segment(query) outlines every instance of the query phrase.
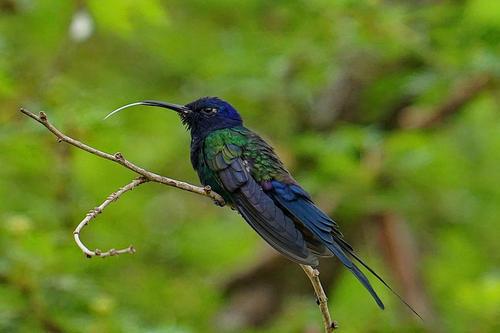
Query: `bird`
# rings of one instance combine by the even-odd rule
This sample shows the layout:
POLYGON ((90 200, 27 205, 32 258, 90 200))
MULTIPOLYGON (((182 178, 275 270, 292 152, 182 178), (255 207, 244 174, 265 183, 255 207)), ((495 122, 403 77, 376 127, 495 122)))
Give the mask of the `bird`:
POLYGON ((374 289, 368 278, 357 265, 361 265, 398 297, 408 308, 421 318, 419 314, 355 253, 353 247, 345 240, 338 224, 317 206, 310 195, 292 176, 271 145, 253 131, 244 126, 242 118, 237 110, 228 102, 217 97, 203 97, 184 105, 152 100, 146 100, 125 105, 108 114, 106 118, 129 107, 141 105, 164 108, 177 112, 191 136, 190 151, 190 158, 193 169, 197 172, 200 182, 222 196, 226 203, 240 214, 247 223, 273 248, 287 258, 299 264, 319 267, 319 257, 337 257, 344 266, 352 273, 373 298, 379 308, 384 309, 384 304, 374 289))

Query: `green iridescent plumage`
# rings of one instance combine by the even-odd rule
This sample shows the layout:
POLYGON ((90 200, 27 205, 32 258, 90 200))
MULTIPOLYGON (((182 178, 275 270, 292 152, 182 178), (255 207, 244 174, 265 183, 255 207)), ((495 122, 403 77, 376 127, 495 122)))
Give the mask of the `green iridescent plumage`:
POLYGON ((291 179, 291 176, 270 146, 255 133, 243 127, 235 127, 215 131, 207 135, 199 152, 197 157, 198 161, 198 166, 197 171, 201 181, 205 185, 209 185, 224 197, 227 202, 231 203, 232 200, 230 196, 220 183, 217 176, 217 171, 223 168, 235 158, 240 157, 248 162, 248 167, 254 179, 259 182, 269 181, 274 179, 279 180, 286 180, 291 179))

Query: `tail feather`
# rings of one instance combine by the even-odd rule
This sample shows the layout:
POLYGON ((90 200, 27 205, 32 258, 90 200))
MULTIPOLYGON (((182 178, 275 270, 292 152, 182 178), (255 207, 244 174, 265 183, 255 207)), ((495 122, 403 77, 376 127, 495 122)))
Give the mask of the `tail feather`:
POLYGON ((343 239, 336 223, 316 206, 311 200, 308 194, 298 184, 289 184, 277 181, 272 181, 273 191, 269 192, 273 200, 290 215, 297 221, 307 228, 320 241, 343 263, 345 267, 351 271, 372 296, 380 308, 384 310, 384 304, 374 290, 367 277, 356 265, 352 258, 363 266, 381 282, 409 308, 416 315, 423 320, 421 316, 372 269, 355 254, 353 248, 343 239))
POLYGON ((386 309, 383 303, 373 288, 368 279, 362 271, 349 259, 347 257, 344 252, 335 241, 325 245, 332 251, 332 252, 337 258, 341 259, 342 263, 350 270, 371 295, 373 297, 377 304, 381 309, 386 309))
POLYGON ((296 219, 309 229, 344 265, 348 269, 350 270, 371 295, 381 309, 385 308, 383 303, 371 285, 368 279, 364 274, 346 254, 345 252, 350 252, 350 247, 333 233, 334 222, 321 212, 311 201, 303 199, 295 200, 287 200, 275 193, 273 197, 276 202, 287 210, 296 219))
POLYGON ((339 245, 347 252, 358 262, 363 266, 372 274, 383 284, 409 309, 417 316, 423 321, 424 321, 420 314, 395 291, 385 282, 383 278, 379 275, 371 268, 357 255, 352 251, 347 248, 341 244, 339 245))

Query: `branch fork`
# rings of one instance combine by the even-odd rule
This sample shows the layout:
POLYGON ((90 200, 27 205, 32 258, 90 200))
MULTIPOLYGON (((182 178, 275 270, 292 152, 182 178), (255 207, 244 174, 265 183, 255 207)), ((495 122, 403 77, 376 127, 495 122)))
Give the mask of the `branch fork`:
MULTIPOLYGON (((98 249, 91 250, 81 241, 80 236, 83 229, 104 210, 107 206, 116 201, 124 194, 148 182, 155 182, 174 187, 211 198, 217 206, 225 206, 225 200, 217 193, 212 190, 210 186, 200 187, 153 173, 127 160, 120 151, 113 154, 106 153, 83 143, 68 136, 63 133, 50 123, 46 114, 42 112, 37 115, 21 107, 20 112, 40 123, 56 136, 58 142, 65 142, 94 155, 117 163, 139 175, 139 176, 127 184, 111 194, 98 206, 90 210, 74 230, 73 235, 75 242, 87 258, 98 257, 104 258, 127 253, 132 254, 137 250, 131 245, 122 249, 118 249, 112 248, 106 251, 102 251, 98 249)), ((316 295, 318 305, 322 314, 325 332, 330 333, 337 327, 337 323, 331 319, 328 307, 327 298, 320 281, 318 270, 306 265, 300 265, 310 280, 316 295)))
POLYGON ((80 239, 80 234, 84 227, 86 227, 92 219, 96 218, 98 214, 101 214, 104 209, 111 203, 117 200, 123 194, 149 181, 146 177, 140 176, 107 197, 107 199, 99 206, 90 210, 82 221, 78 225, 73 233, 74 239, 79 248, 83 251, 87 258, 91 258, 95 256, 104 258, 109 256, 113 256, 125 253, 129 253, 131 254, 135 253, 135 248, 131 245, 126 248, 117 250, 113 249, 103 252, 97 248, 93 251, 89 250, 80 239))

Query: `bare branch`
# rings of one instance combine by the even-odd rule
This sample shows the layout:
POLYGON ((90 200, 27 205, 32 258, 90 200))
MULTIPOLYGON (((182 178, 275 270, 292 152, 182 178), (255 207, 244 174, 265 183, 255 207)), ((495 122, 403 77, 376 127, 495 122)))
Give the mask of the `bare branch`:
POLYGON ((105 252, 103 252, 98 249, 92 251, 87 248, 80 239, 80 234, 84 227, 88 225, 90 221, 103 211, 109 204, 119 199, 121 195, 139 186, 144 183, 148 182, 149 180, 142 176, 135 179, 131 182, 110 195, 107 198, 103 203, 86 214, 85 218, 80 222, 73 233, 74 235, 74 239, 78 246, 85 254, 89 258, 96 256, 105 257, 117 255, 125 253, 135 253, 135 248, 131 245, 124 249, 117 250, 115 249, 111 249, 105 252))
MULTIPOLYGON (((223 206, 225 203, 222 197, 218 194, 211 190, 210 186, 201 187, 169 178, 153 173, 126 160, 121 153, 110 154, 87 145, 64 134, 49 122, 45 113, 41 112, 38 116, 21 107, 20 112, 42 124, 57 137, 59 142, 65 142, 97 156, 117 163, 140 175, 140 176, 110 195, 102 204, 90 211, 78 225, 73 233, 75 241, 80 249, 90 258, 95 256, 104 257, 119 255, 125 253, 134 253, 135 249, 132 245, 126 248, 117 250, 113 249, 103 252, 98 249, 93 251, 86 247, 80 239, 80 234, 85 226, 100 213, 110 204, 118 199, 125 193, 149 181, 160 183, 205 196, 213 199, 216 204, 223 206)), ((326 295, 321 284, 319 277, 319 271, 307 265, 300 265, 310 280, 313 286, 323 318, 326 333, 331 333, 337 326, 336 322, 333 322, 329 313, 326 295)))
POLYGON ((326 295, 321 284, 319 277, 319 272, 317 269, 313 269, 310 265, 300 265, 310 280, 315 292, 317 298, 317 302, 319 307, 322 314, 325 331, 326 333, 330 333, 338 327, 337 323, 331 319, 328 307, 328 300, 326 295))
POLYGON ((493 80, 491 76, 484 74, 480 74, 458 82, 450 92, 448 97, 441 103, 431 108, 428 112, 418 107, 407 107, 400 110, 397 122, 398 127, 405 129, 426 128, 431 128, 441 124, 460 110, 465 105, 476 97, 486 89, 491 86, 493 80))
POLYGON ((21 107, 20 112, 35 120, 43 125, 58 138, 58 142, 65 142, 92 154, 117 163, 133 171, 151 181, 163 184, 212 198, 217 204, 221 206, 225 205, 223 198, 218 194, 207 187, 200 187, 184 182, 176 180, 156 174, 136 165, 125 159, 123 155, 119 152, 112 154, 106 153, 87 145, 64 134, 49 122, 45 112, 40 112, 39 116, 21 107))

